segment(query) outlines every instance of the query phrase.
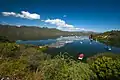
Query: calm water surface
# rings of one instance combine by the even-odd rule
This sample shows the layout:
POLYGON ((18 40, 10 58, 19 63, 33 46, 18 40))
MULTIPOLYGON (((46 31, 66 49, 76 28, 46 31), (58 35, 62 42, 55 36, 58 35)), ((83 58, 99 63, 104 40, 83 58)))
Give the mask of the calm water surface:
MULTIPOLYGON (((57 46, 55 45, 59 46, 58 43, 63 43, 61 44, 63 45, 58 48, 50 48, 44 52, 51 54, 52 55, 54 55, 61 53, 59 52, 65 53, 63 52, 68 52, 70 55, 75 57, 78 56, 78 53, 82 53, 85 54, 85 57, 89 57, 94 55, 98 53, 108 52, 106 49, 105 48, 106 45, 98 42, 97 41, 93 41, 91 42, 88 38, 87 36, 81 36, 79 37, 73 36, 71 37, 62 37, 54 39, 38 40, 33 40, 35 41, 30 40, 26 41, 18 41, 15 43, 22 44, 26 44, 41 45, 39 46, 44 45, 52 45, 50 44, 57 46)), ((119 54, 120 52, 120 48, 112 47, 111 45, 112 50, 110 51, 109 52, 114 52, 112 53, 119 54)))

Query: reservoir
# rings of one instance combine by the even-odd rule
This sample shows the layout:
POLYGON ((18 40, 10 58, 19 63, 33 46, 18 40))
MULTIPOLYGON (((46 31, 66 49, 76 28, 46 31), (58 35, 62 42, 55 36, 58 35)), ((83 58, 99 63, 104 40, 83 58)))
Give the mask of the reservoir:
POLYGON ((119 54, 120 52, 120 48, 118 48, 110 46, 111 47, 111 51, 108 51, 105 49, 106 45, 97 41, 90 41, 88 37, 86 36, 70 36, 64 37, 60 36, 62 37, 51 39, 53 38, 49 39, 51 38, 43 40, 32 40, 22 41, 20 40, 15 42, 18 44, 30 44, 34 45, 41 46, 47 45, 51 47, 49 48, 45 51, 45 52, 52 55, 56 55, 60 53, 65 53, 66 51, 69 55, 74 57, 78 56, 79 53, 82 53, 86 56, 84 57, 89 57, 99 53, 110 52, 114 52, 112 53, 119 54))

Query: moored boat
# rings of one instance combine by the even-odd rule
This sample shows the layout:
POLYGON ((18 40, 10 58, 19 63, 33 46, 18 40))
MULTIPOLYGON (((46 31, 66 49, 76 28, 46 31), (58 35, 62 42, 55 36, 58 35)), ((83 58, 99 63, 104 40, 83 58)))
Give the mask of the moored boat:
POLYGON ((84 58, 84 54, 79 54, 78 59, 81 60, 84 58))
POLYGON ((81 44, 84 42, 80 41, 81 44))
POLYGON ((112 50, 111 47, 107 46, 105 48, 107 51, 111 51, 112 50))

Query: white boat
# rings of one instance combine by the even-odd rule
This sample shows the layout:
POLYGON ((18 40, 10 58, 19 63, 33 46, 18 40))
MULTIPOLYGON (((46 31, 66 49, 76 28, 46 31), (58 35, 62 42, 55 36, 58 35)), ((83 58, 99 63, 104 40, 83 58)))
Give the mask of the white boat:
POLYGON ((72 43, 74 41, 67 41, 64 43, 72 43))
POLYGON ((84 42, 80 41, 81 44, 84 42))
POLYGON ((108 47, 105 47, 106 50, 111 51, 112 49, 111 48, 107 46, 108 47))
POLYGON ((111 51, 111 48, 108 48, 109 51, 111 51))
POLYGON ((96 38, 96 42, 99 42, 97 40, 96 38))
POLYGON ((84 58, 78 57, 79 60, 82 60, 84 58))

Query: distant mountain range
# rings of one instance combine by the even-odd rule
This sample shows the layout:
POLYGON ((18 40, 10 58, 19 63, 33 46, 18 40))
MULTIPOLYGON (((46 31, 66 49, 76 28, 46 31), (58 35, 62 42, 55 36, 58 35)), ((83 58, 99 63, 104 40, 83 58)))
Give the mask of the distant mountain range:
POLYGON ((50 28, 44 27, 43 28, 34 26, 18 26, 8 25, 4 25, 0 24, 0 36, 6 36, 8 39, 13 40, 35 40, 40 39, 51 38, 63 36, 75 36, 73 35, 80 36, 89 36, 91 34, 97 34, 94 32, 88 31, 74 32, 62 31, 54 28, 50 28))

